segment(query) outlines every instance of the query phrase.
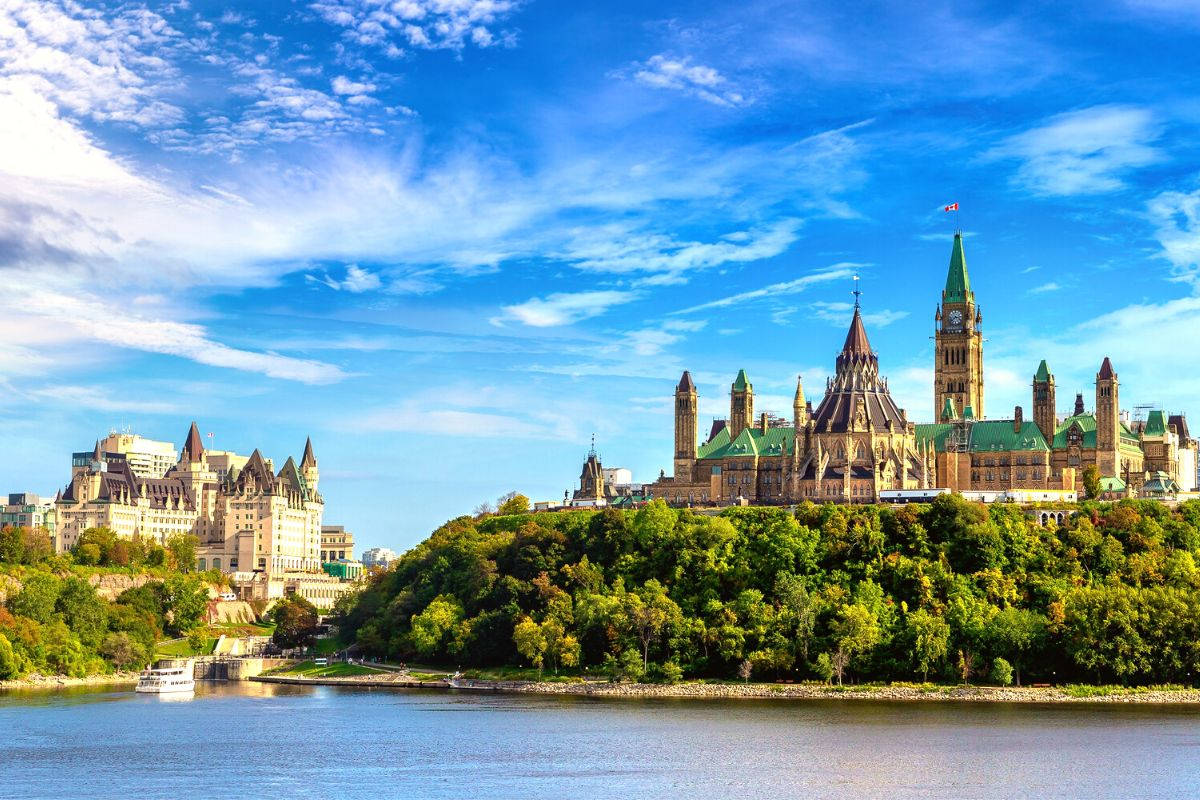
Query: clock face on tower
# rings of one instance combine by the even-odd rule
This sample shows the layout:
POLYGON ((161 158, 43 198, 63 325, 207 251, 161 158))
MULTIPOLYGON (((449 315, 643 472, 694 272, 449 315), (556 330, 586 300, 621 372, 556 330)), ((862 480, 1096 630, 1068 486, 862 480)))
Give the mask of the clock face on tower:
POLYGON ((949 324, 953 327, 961 327, 963 320, 963 313, 959 310, 955 309, 950 312, 948 318, 949 324))

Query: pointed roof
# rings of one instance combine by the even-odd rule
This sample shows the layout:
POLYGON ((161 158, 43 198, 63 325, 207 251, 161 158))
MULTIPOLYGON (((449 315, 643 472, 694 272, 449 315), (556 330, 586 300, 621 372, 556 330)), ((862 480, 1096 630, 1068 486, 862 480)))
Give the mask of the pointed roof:
POLYGON ((1115 378, 1115 374, 1110 359, 1106 356, 1097 375, 1098 380, 1107 380, 1115 378))
POLYGON ((733 390, 743 391, 749 388, 752 388, 744 369, 740 369, 732 386, 733 390))
POLYGON ((1044 358, 1040 363, 1034 378, 1035 382, 1042 383, 1048 382, 1050 378, 1050 374, 1046 360, 1044 358))
POLYGON ((856 304, 850 327, 842 349, 842 354, 861 355, 870 356, 872 353, 859 308, 856 304))
POLYGON ((955 232, 951 255, 943 297, 943 302, 967 302, 972 296, 970 288, 965 255, 963 249, 962 236, 961 232, 955 232))
POLYGON ((1145 436, 1165 436, 1167 432, 1167 414, 1162 410, 1151 410, 1148 415, 1145 427, 1143 432, 1145 436))
POLYGON ((964 408, 963 418, 968 420, 972 420, 975 418, 972 406, 970 404, 966 404, 964 408))
POLYGON ((100 441, 96 439, 96 441, 93 453, 93 461, 98 462, 103 461, 100 445, 100 441))
POLYGON ((794 407, 801 407, 805 406, 805 400, 801 376, 798 375, 797 379, 796 390, 794 398, 794 407))
POLYGON ((953 420, 958 418, 956 407, 953 398, 947 395, 944 402, 942 411, 940 416, 941 420, 953 420))
POLYGON ((185 441, 183 452, 184 459, 190 462, 198 462, 202 460, 204 450, 196 422, 194 420, 191 425, 185 441))
POLYGON ((689 371, 685 370, 682 374, 681 378, 677 386, 677 391, 684 392, 692 392, 696 391, 696 387, 691 376, 689 371))
POLYGON ((317 463, 314 455, 310 437, 306 437, 306 441, 300 465, 301 468, 307 468, 316 467, 317 463))

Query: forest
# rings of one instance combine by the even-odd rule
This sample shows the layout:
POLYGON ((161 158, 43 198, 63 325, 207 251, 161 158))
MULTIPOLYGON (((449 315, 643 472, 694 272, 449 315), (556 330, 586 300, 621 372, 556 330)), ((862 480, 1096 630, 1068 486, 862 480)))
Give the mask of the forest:
POLYGON ((206 582, 220 576, 186 572, 195 561, 195 537, 183 535, 168 541, 166 548, 150 541, 119 539, 112 531, 98 527, 84 532, 72 553, 55 554, 46 531, 11 527, 0 530, 0 632, 0 680, 19 679, 31 674, 82 677, 144 667, 152 659, 156 643, 165 636, 186 636, 203 623, 208 595, 206 582), (148 577, 143 585, 125 590, 112 603, 99 595, 89 578, 111 572, 148 577))
POLYGON ((1010 683, 1196 684, 1200 671, 1200 500, 1170 508, 1154 501, 1080 502, 1063 523, 1042 525, 1025 509, 1008 503, 985 506, 948 494, 927 505, 889 506, 800 505, 794 508, 734 507, 713 516, 672 509, 658 500, 639 509, 464 516, 448 521, 337 608, 343 640, 378 658, 470 667, 524 666, 561 674, 600 673, 627 680, 674 682, 685 679, 815 680, 832 682, 907 681, 1010 683))

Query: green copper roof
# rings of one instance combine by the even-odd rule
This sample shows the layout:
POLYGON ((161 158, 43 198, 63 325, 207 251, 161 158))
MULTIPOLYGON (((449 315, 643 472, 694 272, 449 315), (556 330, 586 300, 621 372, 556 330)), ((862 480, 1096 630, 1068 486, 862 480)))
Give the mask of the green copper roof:
MULTIPOLYGON (((985 420, 975 422, 969 426, 969 451, 974 452, 1026 451, 1045 451, 1050 450, 1045 439, 1034 422, 1024 422, 1019 431, 1014 429, 1014 422, 1010 420, 985 420)), ((916 439, 919 446, 930 442, 938 452, 944 452, 946 448, 946 440, 956 425, 945 423, 916 425, 916 439)))
POLYGON ((729 441, 729 428, 724 428, 709 442, 698 448, 698 459, 719 459, 744 456, 777 456, 790 454, 795 436, 794 428, 788 427, 768 428, 765 433, 759 428, 745 428, 733 442, 729 441))
POLYGON ((744 390, 751 386, 744 370, 744 369, 740 369, 733 385, 733 390, 744 390))
POLYGON ((963 419, 975 419, 974 414, 972 406, 969 404, 967 404, 964 409, 963 419))
MULTIPOLYGON (((1096 428, 1096 419, 1094 414, 1086 413, 1067 418, 1057 427, 1053 440, 1053 448, 1058 449, 1067 448, 1067 432, 1074 423, 1078 423, 1083 435, 1082 444, 1082 449, 1094 449, 1097 443, 1096 428)), ((1140 449, 1138 439, 1123 422, 1119 422, 1120 448, 1129 452, 1140 449)))
POLYGON ((1043 383, 1048 382, 1050 377, 1047 362, 1043 359, 1040 363, 1034 379, 1036 382, 1043 383))
POLYGON ((1126 488, 1125 482, 1121 479, 1117 477, 1101 477, 1099 483, 1101 490, 1105 492, 1124 492, 1126 488))
POLYGON ((1164 436, 1167 431, 1167 421, 1165 412, 1161 410, 1153 410, 1149 412, 1144 432, 1144 436, 1164 436))
POLYGON ((953 398, 946 396, 940 418, 943 420, 952 420, 958 417, 953 398))
POLYGON ((966 302, 970 294, 969 281, 961 233, 955 233, 952 251, 944 293, 943 301, 948 303, 955 302, 966 302))

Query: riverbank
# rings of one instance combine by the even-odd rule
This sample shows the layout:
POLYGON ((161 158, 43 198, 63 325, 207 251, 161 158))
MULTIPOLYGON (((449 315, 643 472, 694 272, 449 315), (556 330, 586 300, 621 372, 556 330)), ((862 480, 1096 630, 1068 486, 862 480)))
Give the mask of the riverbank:
POLYGON ((139 672, 117 672, 111 674, 90 676, 79 678, 56 675, 50 676, 34 674, 18 680, 0 680, 0 690, 51 689, 90 686, 111 686, 121 688, 133 687, 138 682, 139 672))
POLYGON ((1096 687, 1011 687, 910 685, 834 686, 806 684, 717 683, 648 684, 594 681, 578 682, 524 681, 499 681, 472 679, 416 681, 397 674, 335 678, 310 678, 275 676, 262 676, 252 679, 264 682, 366 688, 412 688, 490 693, 557 695, 610 698, 737 699, 827 700, 836 699, 895 701, 1014 703, 1083 703, 1200 704, 1200 689, 1096 687))

